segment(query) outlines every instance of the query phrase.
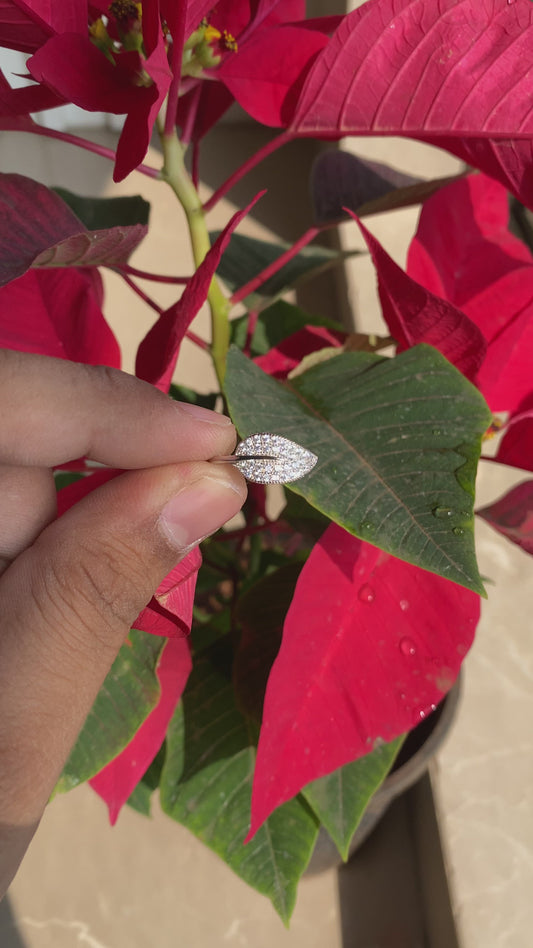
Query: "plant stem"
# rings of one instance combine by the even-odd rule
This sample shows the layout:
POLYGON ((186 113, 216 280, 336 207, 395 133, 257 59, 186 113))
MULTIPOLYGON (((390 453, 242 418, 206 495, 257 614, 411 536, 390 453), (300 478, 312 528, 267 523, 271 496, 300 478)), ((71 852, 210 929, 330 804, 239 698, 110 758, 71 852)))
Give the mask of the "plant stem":
MULTIPOLYGON (((166 311, 158 304, 139 287, 135 283, 124 271, 117 268, 112 268, 140 298, 160 316, 166 311)), ((187 330, 184 336, 204 351, 209 350, 209 346, 204 340, 191 330, 187 330)))
MULTIPOLYGON (((163 133, 161 137, 164 159, 164 165, 160 177, 168 183, 178 198, 185 212, 188 225, 195 266, 199 267, 210 249, 210 242, 203 207, 198 193, 185 167, 182 146, 175 132, 169 135, 163 133)), ((224 295, 217 281, 214 277, 211 282, 207 297, 210 308, 212 332, 211 355, 219 383, 223 385, 230 334, 228 317, 230 309, 230 302, 224 295)))
MULTIPOLYGON (((30 129, 22 128, 17 130, 30 132, 45 137, 53 138, 82 148, 98 155, 109 159, 114 162, 116 158, 116 152, 112 149, 89 140, 82 137, 40 126, 35 123, 34 127, 30 129)), ((160 174, 159 170, 143 164, 139 164, 135 170, 151 178, 158 178, 160 174)))
POLYGON ((151 308, 160 315, 163 313, 163 308, 158 304, 147 294, 139 287, 135 283, 129 276, 118 270, 114 270, 120 275, 124 281, 133 291, 140 298, 151 308))
POLYGON ((112 268, 119 274, 125 274, 132 277, 165 284, 179 285, 183 285, 187 284, 191 277, 189 276, 176 276, 157 274, 139 269, 126 264, 117 264, 112 268))
POLYGON ((280 270, 320 233, 320 228, 316 227, 312 227, 305 232, 295 243, 264 269, 247 283, 241 287, 232 295, 231 300, 232 304, 234 305, 241 301, 263 284, 280 270))

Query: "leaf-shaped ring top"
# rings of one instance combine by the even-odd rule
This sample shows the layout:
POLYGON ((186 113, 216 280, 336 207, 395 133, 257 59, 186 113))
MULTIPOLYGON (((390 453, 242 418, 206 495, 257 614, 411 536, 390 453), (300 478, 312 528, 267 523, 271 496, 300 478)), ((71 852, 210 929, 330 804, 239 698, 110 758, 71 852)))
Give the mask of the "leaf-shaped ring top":
POLYGON ((278 484, 287 483, 300 479, 312 470, 318 460, 317 456, 306 448, 284 437, 267 432, 250 435, 238 445, 234 455, 216 457, 211 460, 215 462, 233 463, 249 481, 265 484, 278 484))

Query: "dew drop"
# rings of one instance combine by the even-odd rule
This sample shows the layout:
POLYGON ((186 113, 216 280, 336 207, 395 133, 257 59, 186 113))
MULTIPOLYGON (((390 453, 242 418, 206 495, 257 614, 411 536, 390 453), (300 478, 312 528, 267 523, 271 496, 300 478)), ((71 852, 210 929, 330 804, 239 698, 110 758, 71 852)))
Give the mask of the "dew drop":
POLYGON ((442 434, 442 430, 438 428, 434 428, 433 430, 432 428, 432 434, 435 436, 439 436, 442 434))
POLYGON ((436 518, 445 520, 453 516, 454 512, 452 508, 441 506, 438 505, 432 508, 432 513, 436 518))
POLYGON ((427 718, 430 714, 436 710, 436 704, 431 704, 425 708, 418 710, 415 714, 415 723, 419 723, 427 718))
POLYGON ((458 526, 457 526, 453 528, 452 533, 456 536, 463 536, 465 532, 463 528, 458 526))
POLYGON ((358 593, 358 598, 362 603, 370 604, 374 601, 375 597, 375 593, 372 587, 367 583, 365 583, 359 588, 358 593))
POLYGON ((360 530, 367 533, 373 531, 374 527, 373 523, 370 521, 363 521, 360 525, 360 530))
POLYGON ((405 612, 409 609, 409 605, 410 605, 408 600, 403 599, 399 601, 400 609, 405 612))
POLYGON ((417 650, 414 642, 411 638, 407 637, 403 637, 400 641, 399 646, 401 653, 405 656, 409 657, 415 655, 417 650))

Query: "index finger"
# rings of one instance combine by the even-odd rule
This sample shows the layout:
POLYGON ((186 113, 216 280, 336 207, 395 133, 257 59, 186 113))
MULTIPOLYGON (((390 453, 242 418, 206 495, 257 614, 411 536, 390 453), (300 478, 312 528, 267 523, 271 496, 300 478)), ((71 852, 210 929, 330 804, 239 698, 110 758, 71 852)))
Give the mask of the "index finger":
POLYGON ((174 401, 148 383, 120 371, 102 366, 91 366, 39 355, 0 350, 0 464, 40 465, 50 467, 83 457, 124 469, 144 468, 187 460, 203 460, 232 451, 236 440, 235 430, 229 418, 200 407, 174 401))

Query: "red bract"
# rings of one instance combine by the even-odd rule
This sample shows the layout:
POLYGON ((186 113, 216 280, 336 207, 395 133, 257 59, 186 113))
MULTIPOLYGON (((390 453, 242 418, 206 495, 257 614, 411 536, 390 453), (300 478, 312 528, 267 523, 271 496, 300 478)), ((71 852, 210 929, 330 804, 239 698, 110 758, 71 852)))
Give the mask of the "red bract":
POLYGON ((195 547, 165 578, 158 588, 153 598, 137 618, 134 627, 156 635, 168 637, 183 637, 190 635, 192 620, 192 613, 197 575, 202 562, 201 552, 195 547))
POLYGON ((312 30, 304 26, 305 6, 302 0, 250 0, 224 0, 216 4, 208 18, 210 24, 221 33, 220 45, 213 44, 213 50, 221 59, 220 64, 208 71, 209 81, 197 80, 191 83, 191 91, 180 100, 177 119, 178 125, 187 129, 188 137, 197 141, 209 130, 235 98, 244 109, 260 122, 270 125, 288 124, 292 115, 298 95, 311 62, 327 41, 326 29, 332 26, 328 18, 325 32, 320 31, 320 21, 314 21, 312 30), (224 39, 229 35, 235 42, 235 48, 224 39), (222 88, 213 79, 224 84, 222 88))
POLYGON ((291 126, 295 134, 328 137, 350 134, 399 135, 420 139, 445 148, 498 178, 527 203, 533 202, 531 137, 533 130, 533 116, 530 106, 530 72, 533 61, 533 9, 529 0, 496 3, 492 0, 446 0, 445 4, 428 0, 370 0, 345 17, 330 42, 316 60, 306 80, 291 126))
POLYGON ((236 213, 227 224, 187 285, 182 297, 164 312, 143 340, 138 348, 136 364, 136 373, 138 377, 150 382, 165 392, 169 389, 182 341, 189 326, 207 297, 210 285, 223 253, 228 244, 233 231, 264 192, 260 192, 245 209, 236 213))
POLYGON ((383 315, 391 333, 397 342, 399 352, 419 343, 432 344, 469 379, 474 379, 485 357, 486 343, 483 335, 475 324, 454 305, 428 291, 408 275, 391 259, 378 242, 353 213, 349 212, 356 219, 372 257, 378 276, 378 285, 383 315))
POLYGON ((243 108, 258 121, 265 125, 282 126, 289 124, 295 109, 297 99, 308 71, 317 55, 327 45, 328 36, 318 31, 288 25, 264 29, 243 45, 239 52, 226 60, 217 72, 220 79, 243 108))
POLYGON ((346 337, 345 333, 330 330, 325 327, 310 325, 280 341, 278 345, 265 354, 254 359, 263 371, 276 378, 285 379, 291 370, 297 366, 306 355, 329 346, 338 347, 342 345, 346 337))
MULTIPOLYGON (((27 48, 41 37, 42 41, 27 64, 30 76, 57 97, 56 102, 71 102, 89 111, 102 111, 115 114, 126 114, 126 121, 118 144, 114 178, 120 181, 142 161, 149 143, 153 125, 171 81, 166 52, 166 46, 159 18, 158 0, 143 3, 142 23, 143 51, 131 50, 107 51, 113 62, 91 41, 88 30, 87 4, 81 0, 60 6, 62 12, 53 14, 47 0, 36 0, 31 6, 21 0, 11 5, 14 10, 23 11, 24 17, 20 24, 20 41, 15 27, 9 32, 9 44, 14 48, 27 48), (40 31, 30 29, 31 24, 38 26, 40 31)), ((32 93, 27 90, 28 106, 33 112, 40 106, 31 102, 32 93)))
POLYGON ((481 517, 495 529, 528 553, 533 554, 533 481, 530 480, 519 484, 496 502, 477 511, 478 515, 481 517))
POLYGON ((417 725, 452 686, 464 656, 472 643, 480 612, 479 596, 461 587, 399 560, 331 525, 313 550, 300 575, 285 622, 281 648, 272 669, 267 686, 252 797, 252 836, 275 807, 292 798, 308 783, 370 752, 379 741, 388 741, 417 725))
POLYGON ((518 405, 516 412, 511 415, 499 448, 496 458, 498 462, 533 472, 533 394, 531 394, 518 405))
POLYGON ((509 232, 507 193, 501 185, 484 175, 471 175, 446 187, 431 197, 423 207, 417 232, 410 246, 407 267, 408 274, 429 290, 459 307, 480 329, 487 342, 487 354, 478 374, 477 384, 494 411, 515 411, 520 402, 533 390, 531 367, 533 359, 533 258, 524 244, 509 232))
POLYGON ((101 310, 102 289, 100 276, 97 271, 70 269, 31 270, 23 276, 0 288, 0 345, 6 348, 52 356, 90 364, 103 364, 113 367, 120 367, 120 351, 115 338, 101 310))
POLYGON ((185 687, 192 666, 189 643, 184 639, 171 639, 164 645, 157 668, 157 674, 161 689, 161 694, 157 705, 149 715, 125 749, 89 782, 92 787, 108 806, 110 823, 115 823, 122 808, 154 759, 162 744, 171 718, 185 687))

